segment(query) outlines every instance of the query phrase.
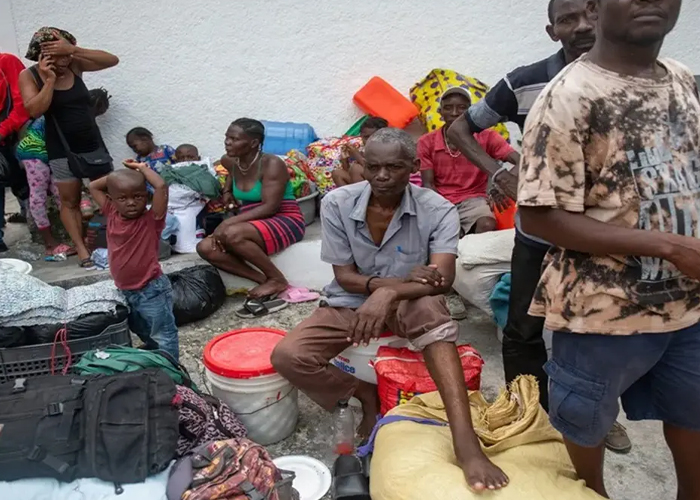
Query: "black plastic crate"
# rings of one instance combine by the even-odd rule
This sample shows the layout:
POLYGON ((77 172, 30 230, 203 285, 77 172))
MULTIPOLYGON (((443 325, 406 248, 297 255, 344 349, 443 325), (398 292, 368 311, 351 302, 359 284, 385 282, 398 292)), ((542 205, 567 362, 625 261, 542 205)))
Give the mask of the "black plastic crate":
MULTIPOLYGON (((53 343, 13 348, 0 348, 0 383, 11 381, 18 378, 28 378, 46 375, 51 375, 51 354, 53 343)), ((114 345, 131 346, 131 338, 127 320, 108 326, 101 334, 91 337, 67 342, 71 353, 71 364, 73 365, 79 361, 83 354, 89 351, 114 345)), ((60 342, 55 344, 54 374, 60 374, 67 361, 67 356, 60 342)))

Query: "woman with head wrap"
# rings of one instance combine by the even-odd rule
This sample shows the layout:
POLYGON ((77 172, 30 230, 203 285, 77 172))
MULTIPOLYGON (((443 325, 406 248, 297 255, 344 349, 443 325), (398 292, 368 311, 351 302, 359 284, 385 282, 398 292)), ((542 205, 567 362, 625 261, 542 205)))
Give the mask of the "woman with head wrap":
POLYGON ((82 79, 83 72, 98 71, 115 66, 119 61, 117 57, 105 51, 88 49, 78 46, 75 38, 68 32, 54 28, 42 28, 35 33, 30 42, 26 58, 39 63, 20 73, 19 83, 25 107, 33 119, 45 115, 45 136, 47 155, 52 177, 57 186, 61 202, 61 219, 75 246, 82 267, 92 268, 89 252, 83 240, 82 221, 80 206, 82 181, 69 164, 69 156, 95 152, 104 144, 95 121, 88 90, 82 79), (63 145, 65 139, 68 151, 63 145))

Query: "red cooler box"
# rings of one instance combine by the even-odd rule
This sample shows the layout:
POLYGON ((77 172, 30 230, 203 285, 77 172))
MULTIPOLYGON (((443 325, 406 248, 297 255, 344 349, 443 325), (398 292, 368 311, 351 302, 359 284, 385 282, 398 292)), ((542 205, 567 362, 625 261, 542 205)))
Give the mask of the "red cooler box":
POLYGON ((358 107, 368 114, 386 119, 391 127, 404 128, 419 115, 419 109, 406 97, 380 77, 375 76, 363 87, 354 95, 353 100, 358 107))

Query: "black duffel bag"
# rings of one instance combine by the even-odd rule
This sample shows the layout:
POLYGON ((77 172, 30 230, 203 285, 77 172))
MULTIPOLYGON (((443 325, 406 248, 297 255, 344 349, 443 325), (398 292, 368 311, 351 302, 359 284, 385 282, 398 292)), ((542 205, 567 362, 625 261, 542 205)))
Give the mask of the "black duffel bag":
POLYGON ((109 326, 120 323, 128 318, 128 310, 125 306, 117 305, 115 312, 103 312, 89 313, 81 316, 65 324, 60 323, 39 325, 25 327, 27 345, 31 345, 52 343, 55 341, 56 333, 65 326, 67 331, 67 341, 87 338, 99 335, 109 326))
POLYGON ((114 483, 119 494, 121 484, 142 482, 149 476, 164 471, 175 456, 179 434, 178 409, 172 404, 176 394, 176 385, 166 373, 156 368, 108 376, 49 376, 17 380, 0 385, 0 479, 9 481, 27 478, 53 478, 67 482, 80 478, 96 478, 114 483))

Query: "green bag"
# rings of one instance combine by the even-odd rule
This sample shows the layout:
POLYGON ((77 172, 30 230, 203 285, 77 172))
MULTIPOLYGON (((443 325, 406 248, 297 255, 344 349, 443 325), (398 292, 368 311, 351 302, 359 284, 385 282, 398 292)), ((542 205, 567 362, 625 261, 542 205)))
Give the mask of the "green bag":
POLYGON ((355 122, 346 132, 343 136, 359 136, 361 128, 364 123, 369 117, 369 115, 365 115, 355 122))
POLYGON ((90 351, 84 354, 78 363, 72 367, 72 372, 79 375, 100 374, 113 375, 118 373, 131 372, 149 368, 158 368, 162 370, 178 385, 182 385, 192 389, 196 392, 200 392, 184 366, 177 362, 167 352, 160 350, 145 350, 129 347, 113 346, 107 348, 90 351))

